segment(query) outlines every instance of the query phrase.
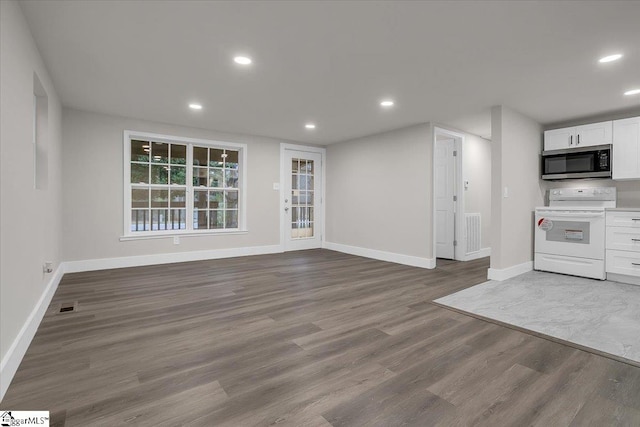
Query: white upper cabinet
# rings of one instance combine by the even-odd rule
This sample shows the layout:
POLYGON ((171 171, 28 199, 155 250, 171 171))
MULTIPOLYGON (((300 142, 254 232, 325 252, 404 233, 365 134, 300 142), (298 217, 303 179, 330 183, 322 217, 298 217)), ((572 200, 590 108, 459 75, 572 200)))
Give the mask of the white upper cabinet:
POLYGON ((550 130, 544 132, 544 151, 563 149, 612 144, 613 127, 611 121, 582 125, 574 127, 565 128, 550 130))
POLYGON ((613 121, 613 138, 612 175, 613 179, 640 179, 640 117, 635 117, 631 118, 613 121))

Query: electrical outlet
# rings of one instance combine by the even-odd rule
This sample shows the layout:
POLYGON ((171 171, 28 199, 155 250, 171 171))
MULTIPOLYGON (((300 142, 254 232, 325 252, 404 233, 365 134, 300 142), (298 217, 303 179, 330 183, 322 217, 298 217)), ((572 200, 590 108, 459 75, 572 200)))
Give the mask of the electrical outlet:
POLYGON ((173 244, 175 245, 179 245, 180 243, 180 237, 178 236, 174 236, 173 239, 173 244))
POLYGON ((43 273, 52 273, 53 271, 53 263, 51 262, 45 262, 43 265, 43 273))

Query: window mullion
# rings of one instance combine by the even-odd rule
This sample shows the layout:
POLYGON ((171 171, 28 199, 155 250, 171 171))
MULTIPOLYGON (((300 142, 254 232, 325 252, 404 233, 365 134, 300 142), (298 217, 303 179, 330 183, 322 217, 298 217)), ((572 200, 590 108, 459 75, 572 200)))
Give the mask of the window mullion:
POLYGON ((194 198, 193 173, 193 144, 187 144, 187 153, 186 190, 186 229, 193 231, 194 198))

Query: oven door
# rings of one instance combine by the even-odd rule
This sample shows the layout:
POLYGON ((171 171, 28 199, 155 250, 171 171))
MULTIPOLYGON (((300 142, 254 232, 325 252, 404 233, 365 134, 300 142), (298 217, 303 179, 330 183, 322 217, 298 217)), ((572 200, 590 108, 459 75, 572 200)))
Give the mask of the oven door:
POLYGON ((591 259, 604 260, 605 244, 605 211, 591 211, 551 210, 537 209, 535 217, 535 252, 549 254, 591 259))

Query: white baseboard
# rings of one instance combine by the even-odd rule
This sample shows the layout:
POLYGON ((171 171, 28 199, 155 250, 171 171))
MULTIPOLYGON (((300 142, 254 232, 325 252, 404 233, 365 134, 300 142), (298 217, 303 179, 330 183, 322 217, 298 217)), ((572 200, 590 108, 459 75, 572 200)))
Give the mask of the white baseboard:
POLYGON ((640 285, 640 277, 631 276, 613 273, 606 273, 606 280, 611 281, 628 284, 635 285, 640 285))
POLYGON ((469 253, 464 255, 464 261, 469 261, 486 257, 489 257, 491 254, 491 248, 489 247, 487 248, 483 248, 481 249, 477 252, 469 253))
POLYGON ((385 261, 416 267, 431 269, 435 268, 436 264, 436 260, 433 258, 425 258, 401 254, 377 250, 341 244, 329 242, 324 242, 323 247, 327 249, 354 255, 385 261))
POLYGON ((258 246, 185 252, 156 254, 150 255, 82 260, 65 262, 65 272, 68 273, 101 270, 152 265, 194 261, 256 255, 279 253, 283 252, 281 245, 270 245, 268 246, 258 246))
POLYGON ((40 324, 65 272, 65 268, 64 263, 61 263, 51 277, 43 293, 5 355, 0 363, 0 400, 1 402, 40 324))
POLYGON ((509 267, 504 269, 500 269, 488 268, 488 279, 493 280, 502 281, 519 275, 533 270, 533 261, 527 261, 527 262, 509 267))

